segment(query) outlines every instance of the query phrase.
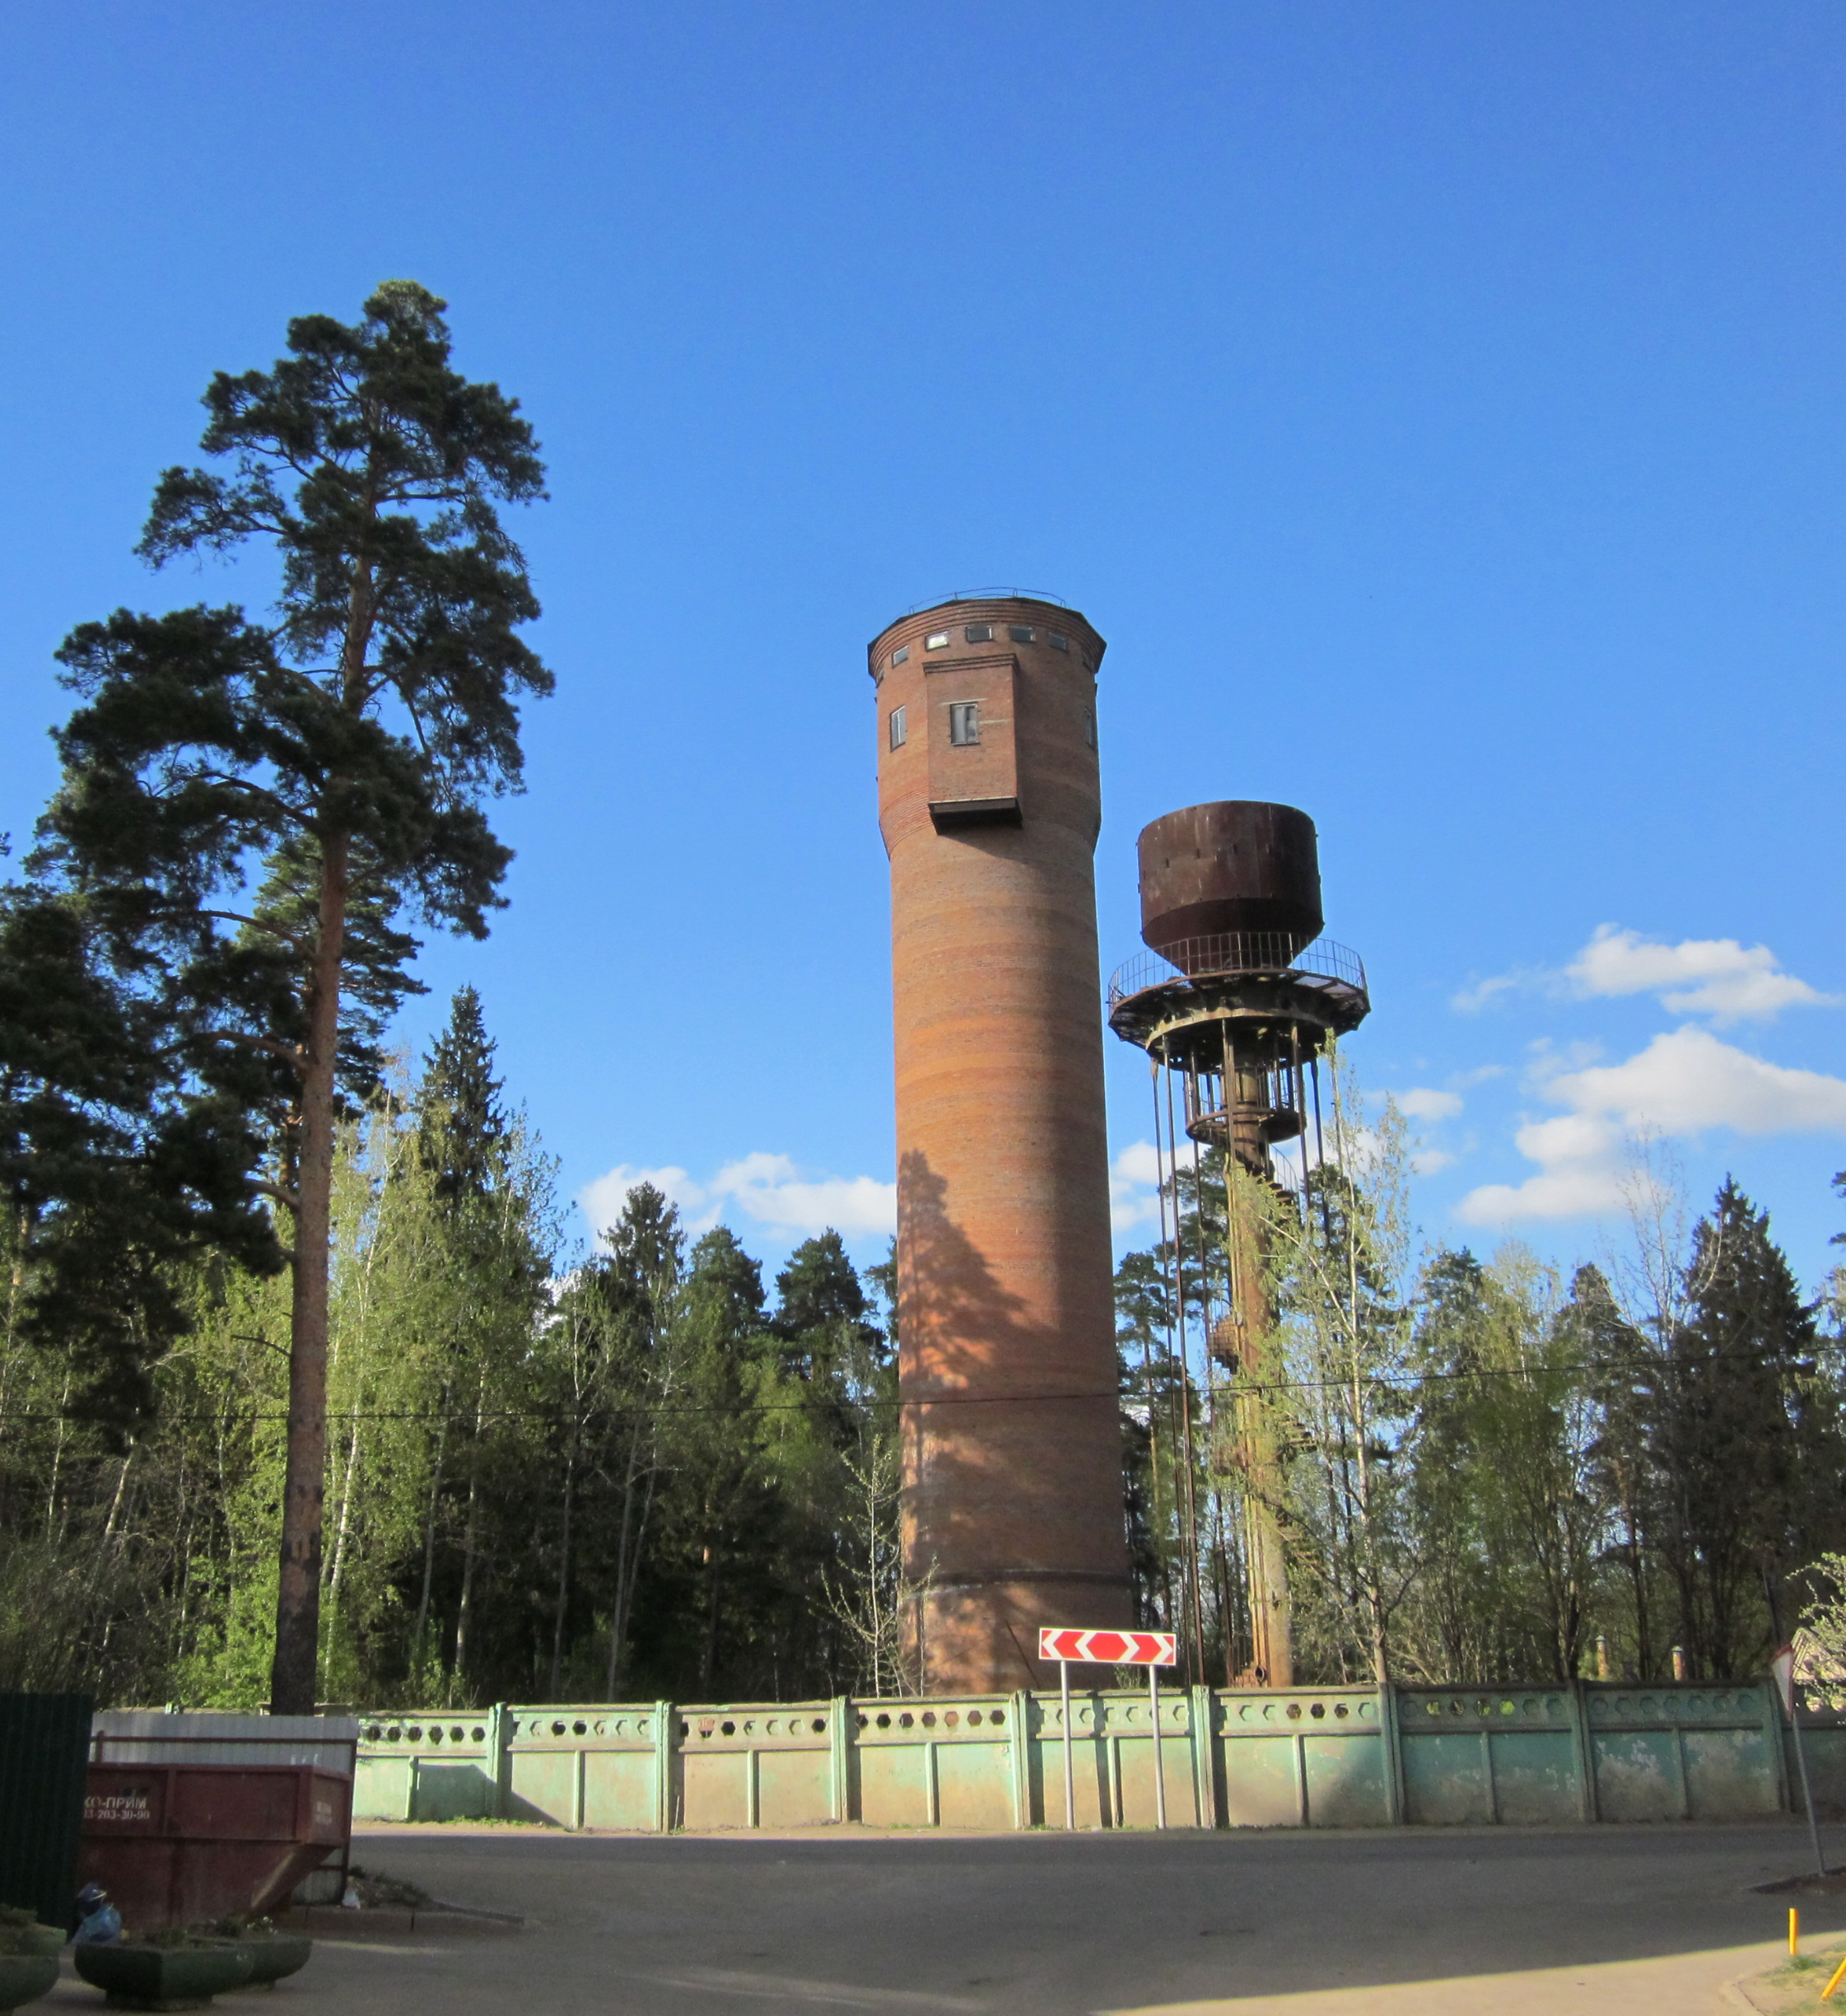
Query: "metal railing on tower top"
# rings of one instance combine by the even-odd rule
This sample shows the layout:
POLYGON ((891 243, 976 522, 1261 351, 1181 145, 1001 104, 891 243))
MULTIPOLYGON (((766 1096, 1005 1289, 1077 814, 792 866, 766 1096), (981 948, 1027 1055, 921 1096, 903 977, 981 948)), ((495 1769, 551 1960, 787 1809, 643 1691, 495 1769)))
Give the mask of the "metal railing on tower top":
POLYGON ((1268 932, 1232 932, 1179 940, 1158 953, 1149 950, 1118 966, 1108 983, 1108 1007, 1112 1011, 1122 999, 1168 982, 1222 975, 1271 973, 1334 982, 1368 993, 1364 963, 1356 952, 1323 936, 1303 946, 1290 934, 1268 932))

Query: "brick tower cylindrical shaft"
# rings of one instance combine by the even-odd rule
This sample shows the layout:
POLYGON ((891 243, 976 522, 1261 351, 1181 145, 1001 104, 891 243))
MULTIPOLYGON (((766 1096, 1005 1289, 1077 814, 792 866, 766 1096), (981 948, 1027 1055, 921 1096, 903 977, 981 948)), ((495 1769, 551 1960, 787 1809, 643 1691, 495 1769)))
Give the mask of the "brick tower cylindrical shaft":
POLYGON ((1036 1646, 1041 1625, 1120 1626, 1131 1622, 1124 1524, 1093 858, 1100 824, 1094 686, 1104 643, 1077 612, 1028 598, 1000 597, 947 603, 894 623, 869 647, 877 689, 880 822, 892 874, 898 1198, 898 1304, 907 1645, 921 1685, 930 1691, 986 1692, 1047 1682, 1036 1646))

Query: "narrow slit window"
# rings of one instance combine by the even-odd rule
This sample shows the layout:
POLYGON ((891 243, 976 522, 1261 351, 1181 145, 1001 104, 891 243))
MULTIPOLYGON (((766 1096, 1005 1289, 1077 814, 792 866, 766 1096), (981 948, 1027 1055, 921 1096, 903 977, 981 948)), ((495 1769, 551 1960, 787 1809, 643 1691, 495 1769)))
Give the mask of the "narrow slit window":
POLYGON ((889 664, 894 668, 908 661, 911 654, 910 646, 907 645, 897 648, 891 655, 889 664))
POLYGON ((953 746, 972 746, 980 742, 978 702, 951 702, 949 708, 950 742, 953 746))
POLYGON ((949 634, 946 630, 929 634, 925 640, 925 651, 934 651, 948 647, 950 640, 949 634))
POLYGON ((970 644, 993 642, 994 632, 993 626, 990 623, 971 623, 964 626, 964 640, 970 644))
MULTIPOLYGON (((1085 708, 1084 716, 1085 735, 1087 745, 1093 750, 1097 746, 1097 734, 1094 709, 1085 708)), ((897 713, 901 716, 902 711, 900 707, 897 713)))
POLYGON ((888 727, 889 746, 893 751, 905 744, 907 735, 906 707, 899 705, 890 712, 888 727))

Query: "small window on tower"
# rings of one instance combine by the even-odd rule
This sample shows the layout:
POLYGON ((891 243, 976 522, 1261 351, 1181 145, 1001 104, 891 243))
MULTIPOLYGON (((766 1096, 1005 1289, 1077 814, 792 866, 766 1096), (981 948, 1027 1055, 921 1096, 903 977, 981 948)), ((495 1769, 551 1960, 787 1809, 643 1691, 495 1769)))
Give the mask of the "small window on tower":
POLYGON ((1059 633, 1048 632, 1047 640, 1052 648, 1063 651, 1068 651, 1070 648, 1069 641, 1066 637, 1059 633))
POLYGON ((1014 625, 1009 627, 1009 637, 1011 642, 1016 644, 1028 644, 1035 642, 1035 632, 1032 627, 1014 625))
POLYGON ((978 702, 952 702, 949 708, 950 743, 955 746, 968 746, 977 744, 980 742, 978 702))
POLYGON ((908 661, 911 653, 908 645, 898 648, 892 653, 889 663, 894 668, 908 661))
POLYGON ((925 640, 925 651, 932 651, 948 647, 949 642, 949 634, 946 630, 929 634, 925 640))
MULTIPOLYGON (((1084 714, 1085 733, 1087 745, 1093 750, 1097 746, 1097 736, 1095 716, 1093 710, 1086 708, 1084 714)), ((897 712, 902 714, 902 708, 897 712)))
POLYGON ((902 705, 891 710, 888 723, 889 748, 894 750, 902 746, 907 740, 907 711, 902 705))
POLYGON ((981 643, 993 641, 994 633, 993 626, 990 623, 971 623, 964 626, 964 638, 969 643, 981 643))

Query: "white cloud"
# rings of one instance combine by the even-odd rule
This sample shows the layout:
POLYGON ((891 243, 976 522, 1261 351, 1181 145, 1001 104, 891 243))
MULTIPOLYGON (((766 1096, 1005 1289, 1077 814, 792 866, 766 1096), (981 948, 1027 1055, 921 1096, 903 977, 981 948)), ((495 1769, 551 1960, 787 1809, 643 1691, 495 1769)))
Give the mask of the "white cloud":
POLYGON ((849 1238, 892 1233, 896 1226, 896 1185, 867 1176, 847 1178, 804 1175, 787 1155, 758 1151, 725 1166, 708 1182, 699 1182, 677 1164, 652 1169, 621 1164, 585 1186, 578 1197, 580 1206, 598 1239, 618 1217, 628 1192, 641 1183, 651 1183, 676 1204, 688 1230, 696 1234, 712 1228, 733 1205, 751 1220, 778 1232, 811 1236, 831 1226, 849 1238))
POLYGON ((1838 998, 1822 994, 1804 981, 1783 970, 1766 945, 1746 948, 1737 940, 1686 940, 1673 945, 1644 939, 1637 932, 1605 923, 1565 970, 1568 978, 1582 996, 1604 997, 1655 992, 1671 1012, 1708 1016, 1721 1025, 1746 1019, 1767 1019, 1790 1006, 1834 1005, 1838 998))
POLYGON ((1689 1026, 1657 1035, 1645 1048, 1624 1062, 1557 1071, 1542 1081, 1545 1096, 1567 1111, 1521 1127, 1515 1144, 1539 1171, 1517 1185, 1489 1184, 1468 1193, 1457 1214, 1471 1224, 1499 1225, 1519 1219, 1568 1217, 1607 1210, 1620 1203, 1628 1143, 1638 1135, 1690 1137, 1720 1127, 1747 1135, 1846 1132, 1846 1080, 1815 1071, 1775 1065, 1722 1042, 1705 1029, 1689 1026))
POLYGON ((812 1234, 830 1226, 847 1235, 895 1232, 897 1185, 866 1176, 803 1178, 788 1156, 758 1152, 720 1169, 711 1187, 714 1194, 734 1198, 753 1219, 778 1230, 812 1234))
POLYGON ((1722 1027, 1744 1020, 1765 1020, 1793 1006, 1838 1006, 1840 997, 1825 994, 1783 969, 1767 945, 1744 946, 1738 940, 1688 940, 1671 944, 1645 938, 1636 931, 1604 923, 1562 972, 1543 967, 1522 968, 1472 982, 1452 996, 1452 1006, 1464 1011, 1477 1011, 1511 991, 1541 991, 1589 1000, 1653 993, 1674 1014, 1703 1015, 1722 1027))
POLYGON ((1463 1108, 1462 1099, 1453 1092, 1419 1086, 1391 1094, 1399 1112, 1407 1118, 1428 1121, 1438 1121, 1457 1117, 1463 1108))
POLYGON ((1110 1168, 1111 1215, 1113 1230, 1119 1235, 1143 1225, 1157 1222, 1159 1216, 1158 1188, 1159 1159, 1154 1145, 1144 1141, 1130 1145, 1116 1156, 1110 1168))
POLYGON ((1485 978, 1461 988, 1451 997, 1451 1006, 1463 1012, 1476 1012, 1488 1006, 1501 995, 1530 984, 1535 975, 1530 969, 1520 969, 1513 973, 1485 978))

